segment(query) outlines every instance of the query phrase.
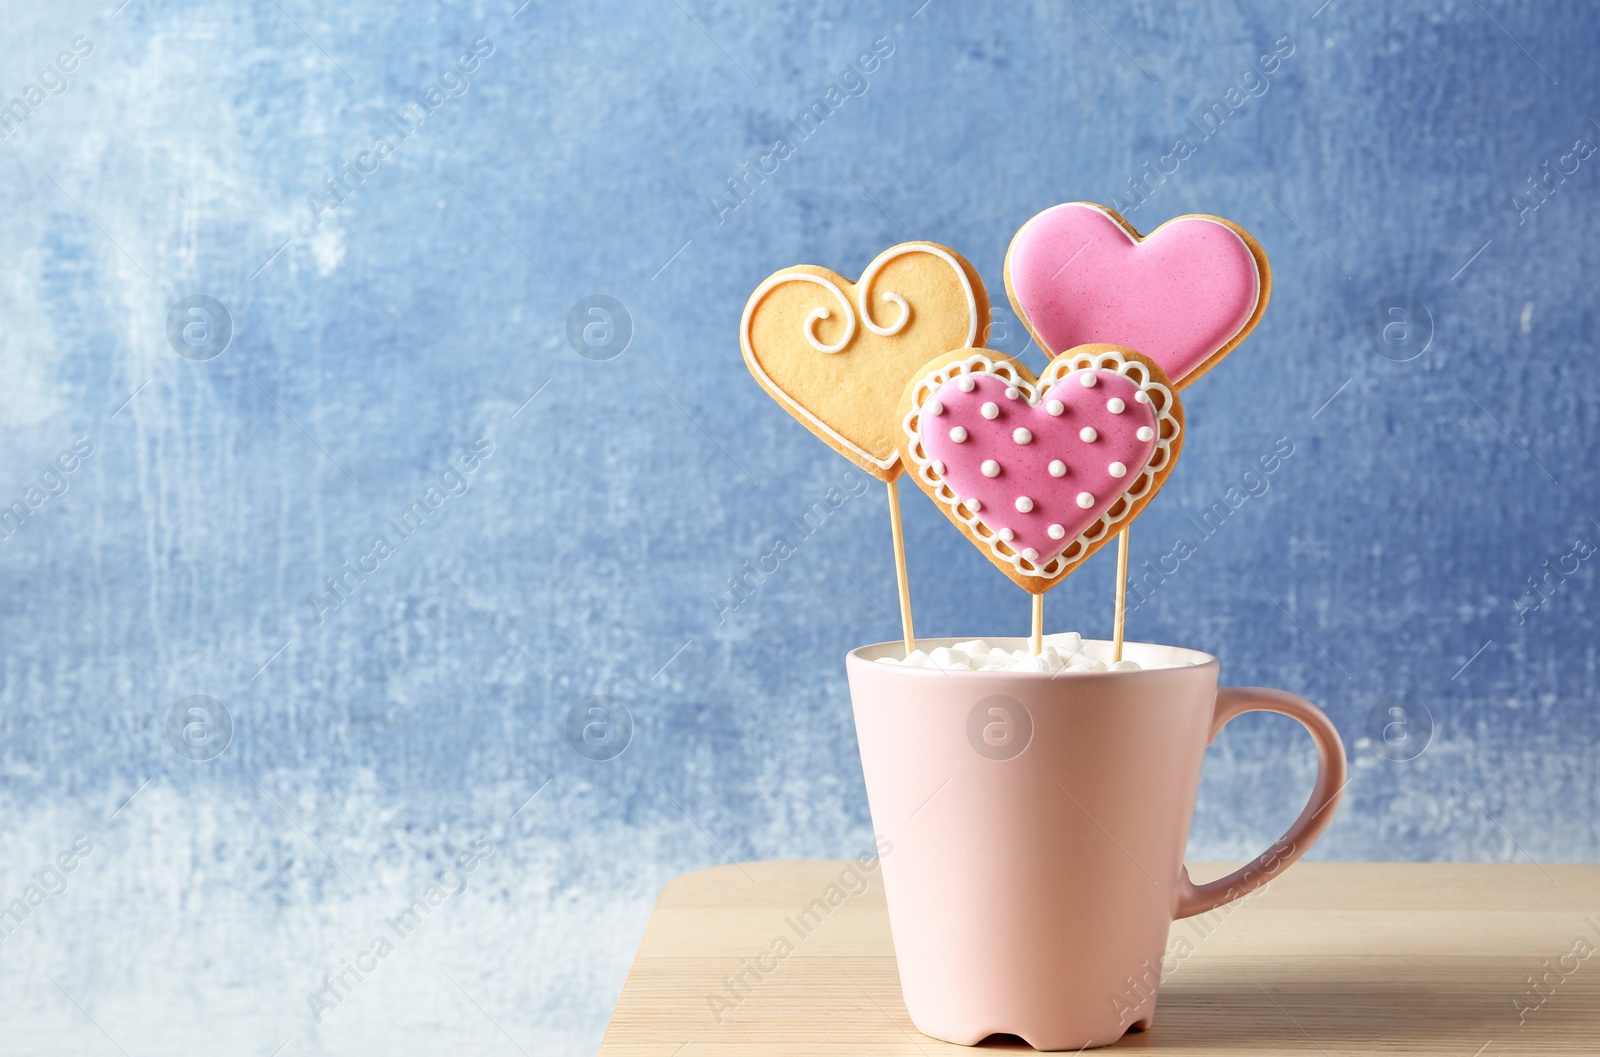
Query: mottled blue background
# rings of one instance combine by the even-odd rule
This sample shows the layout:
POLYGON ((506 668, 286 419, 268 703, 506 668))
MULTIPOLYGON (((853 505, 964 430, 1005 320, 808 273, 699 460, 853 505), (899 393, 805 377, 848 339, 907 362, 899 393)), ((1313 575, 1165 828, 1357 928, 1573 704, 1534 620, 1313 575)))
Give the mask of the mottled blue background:
MULTIPOLYGON (((1157 557, 1282 437, 1295 452, 1130 618, 1131 635, 1216 651, 1227 681, 1291 687, 1324 704, 1350 744, 1354 781, 1316 856, 1352 859, 1597 859, 1597 599, 1593 558, 1536 596, 1527 580, 1600 539, 1595 347, 1599 161, 1571 154, 1575 139, 1598 141, 1593 5, 1489 1, 1151 4, 735 4, 690 0, 580 4, 30 3, 0 9, 0 102, 38 90, 0 147, 1 499, 39 502, 0 546, 1 903, 19 898, 79 835, 94 849, 0 946, 0 1033, 11 1053, 262 1053, 589 1053, 596 1046, 659 886, 673 874, 734 858, 847 855, 872 843, 840 656, 898 632, 881 489, 851 499, 748 601, 720 619, 712 599, 848 469, 761 393, 740 363, 736 327, 746 294, 776 267, 814 261, 853 275, 889 243, 933 238, 967 254, 1002 305, 1001 260, 1013 230, 1047 204, 1118 196, 1232 86, 1257 89, 1128 215, 1142 229, 1189 210, 1226 214, 1258 235, 1274 264, 1273 304, 1250 342, 1188 394, 1184 462, 1134 533, 1136 562, 1157 557), (305 998, 480 835, 493 847, 468 882, 319 1026, 305 998), (894 52, 744 203, 719 215, 713 198, 857 57, 886 37, 894 52), (358 157, 480 37, 494 50, 334 209, 307 200, 358 157), (491 453, 334 609, 311 600, 480 438, 491 453), (181 757, 165 733, 169 710, 195 693, 216 698, 235 725, 226 753, 206 763, 181 757), (568 742, 567 714, 590 694, 621 704, 635 725, 624 755, 595 763, 568 742), (566 335, 569 310, 600 293, 626 306, 632 344, 609 361, 581 357, 566 335), (174 304, 199 294, 226 306, 232 343, 209 361, 178 356, 166 325, 174 304), (1432 745, 1410 763, 1386 759, 1366 734, 1393 694, 1432 714, 1432 745), (1432 316, 1384 356, 1371 337, 1382 299, 1405 296, 1432 316), (78 37, 92 49, 62 81, 41 72, 78 37), (1294 48, 1263 89, 1248 70, 1283 39, 1294 48), (94 450, 59 478, 50 468, 80 438, 94 450), (1543 164, 1577 170, 1529 191, 1543 164)), ((1211 750, 1190 851, 1195 858, 1252 855, 1294 816, 1311 778, 1310 745, 1292 723, 1249 716, 1211 750)), ((1028 602, 912 490, 905 508, 918 626, 925 634, 1024 631, 1028 602)), ((1113 559, 1106 553, 1048 598, 1050 630, 1109 631, 1113 559)), ((1019 352, 1025 337, 1002 309, 995 344, 1019 352)))

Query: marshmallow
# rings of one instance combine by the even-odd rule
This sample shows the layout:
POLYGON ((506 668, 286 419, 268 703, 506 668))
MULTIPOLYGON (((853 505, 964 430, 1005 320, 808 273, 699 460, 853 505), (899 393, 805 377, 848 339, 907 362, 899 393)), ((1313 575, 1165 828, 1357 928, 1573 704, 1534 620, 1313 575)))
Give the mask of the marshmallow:
POLYGON ((1077 632, 1045 635, 1039 656, 1032 655, 1026 646, 1013 651, 978 639, 962 641, 951 647, 937 647, 927 654, 918 649, 903 661, 892 657, 880 658, 879 663, 945 670, 959 670, 1043 673, 1078 672, 1137 671, 1143 668, 1137 662, 1126 660, 1110 665, 1083 652, 1083 639, 1077 632))

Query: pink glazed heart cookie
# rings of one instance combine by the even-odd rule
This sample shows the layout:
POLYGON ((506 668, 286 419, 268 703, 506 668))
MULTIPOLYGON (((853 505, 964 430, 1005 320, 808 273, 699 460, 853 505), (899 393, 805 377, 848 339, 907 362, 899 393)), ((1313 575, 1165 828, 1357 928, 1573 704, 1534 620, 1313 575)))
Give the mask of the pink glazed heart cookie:
POLYGON ((1034 595, 1048 591, 1137 516, 1163 484, 1181 449, 1183 413, 1170 379, 1150 358, 1121 346, 1091 343, 1060 354, 1037 380, 1023 364, 984 349, 964 349, 941 356, 920 371, 902 396, 901 452, 908 471, 941 510, 1012 580, 1034 595))
POLYGON ((1092 203, 1076 202, 1051 207, 1030 219, 1013 237, 1005 263, 1005 285, 1014 309, 1040 345, 1050 353, 1089 342, 1113 342, 1139 350, 1156 361, 1181 390, 1211 368, 1243 340, 1258 322, 1270 297, 1270 269, 1263 249, 1247 231, 1220 217, 1197 214, 1174 218, 1143 238, 1116 212, 1092 203))

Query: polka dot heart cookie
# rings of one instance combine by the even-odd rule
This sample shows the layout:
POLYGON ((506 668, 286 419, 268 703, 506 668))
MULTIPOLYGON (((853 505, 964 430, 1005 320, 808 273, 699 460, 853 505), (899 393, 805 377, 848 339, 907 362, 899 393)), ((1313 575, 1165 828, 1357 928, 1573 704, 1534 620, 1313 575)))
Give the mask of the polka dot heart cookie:
POLYGON ((897 444, 884 425, 893 419, 898 392, 908 374, 942 351, 982 344, 980 335, 991 314, 987 293, 975 269, 955 251, 931 242, 908 242, 879 253, 855 284, 824 268, 804 265, 783 269, 761 283, 748 300, 741 323, 741 345, 748 368, 761 386, 808 429, 867 473, 889 483, 902 472, 897 444))
POLYGON ((1149 357, 1118 345, 1083 345, 1057 356, 1038 379, 1021 363, 983 349, 965 349, 939 357, 921 368, 902 396, 899 440, 904 461, 914 480, 963 533, 1017 584, 1036 596, 1049 590, 1125 527, 1155 495, 1176 463, 1182 442, 1183 412, 1169 377, 1149 357))

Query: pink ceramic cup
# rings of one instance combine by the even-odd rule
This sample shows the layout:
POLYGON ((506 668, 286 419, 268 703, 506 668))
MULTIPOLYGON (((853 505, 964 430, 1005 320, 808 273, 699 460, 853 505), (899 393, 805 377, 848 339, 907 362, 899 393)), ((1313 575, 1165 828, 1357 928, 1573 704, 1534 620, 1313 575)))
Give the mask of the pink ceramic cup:
MULTIPOLYGON (((970 1046, 995 1033, 1013 1033, 1040 1050, 1070 1050, 1113 1043, 1129 1029, 1150 1026, 1170 924, 1246 895, 1292 864, 1327 827, 1345 782, 1346 762, 1339 734, 1322 712, 1299 696, 1266 688, 1217 688, 1219 662, 1207 653, 1166 646, 1127 642, 1124 656, 1143 665, 1180 664, 1172 668, 1096 673, 949 672, 874 663, 878 657, 903 656, 899 642, 862 647, 847 655, 847 669, 873 825, 889 842, 881 864, 904 999, 917 1029, 937 1039, 970 1046), (1183 859, 1205 748, 1229 719, 1248 711, 1274 711, 1294 718, 1309 730, 1320 758, 1317 779, 1306 809, 1284 835, 1250 865, 1201 886, 1190 882, 1183 859)), ((1108 660, 1110 643, 1088 641, 1086 652, 1108 660)), ((957 640, 918 640, 926 651, 957 640)), ((1014 650, 1025 642, 990 640, 1014 650)))

